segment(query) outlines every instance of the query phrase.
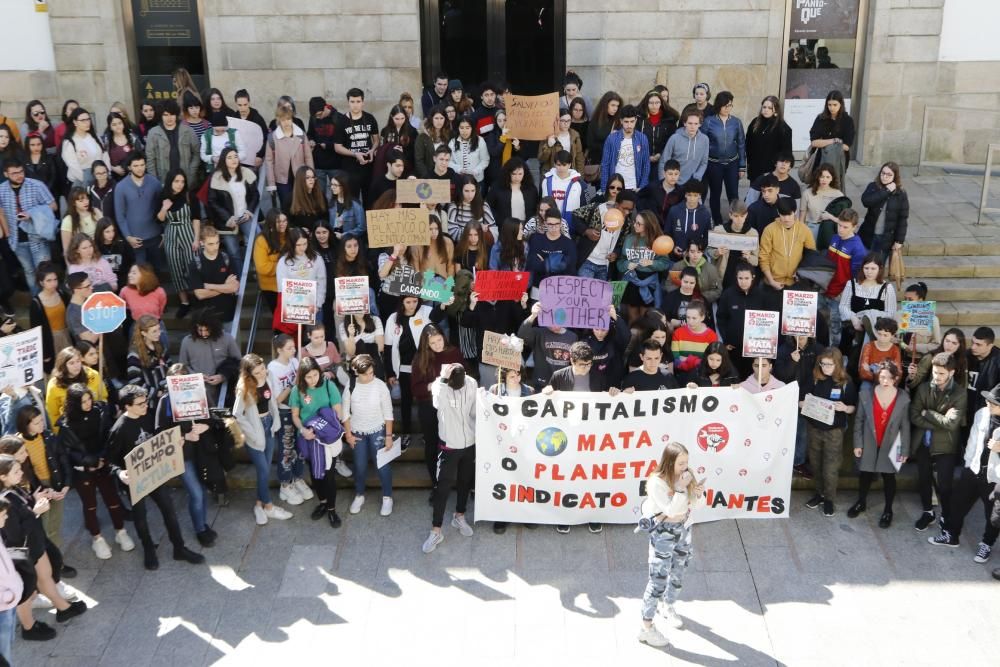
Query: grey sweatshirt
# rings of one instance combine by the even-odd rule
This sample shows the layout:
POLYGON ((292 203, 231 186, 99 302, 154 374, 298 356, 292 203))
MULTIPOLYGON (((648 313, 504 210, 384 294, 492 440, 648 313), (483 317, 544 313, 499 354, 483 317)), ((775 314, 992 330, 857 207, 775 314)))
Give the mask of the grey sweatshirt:
POLYGON ((439 378, 430 385, 434 408, 438 411, 439 437, 448 449, 465 449, 475 445, 475 417, 477 385, 475 380, 466 376, 463 389, 455 391, 439 378))
POLYGON ((665 163, 672 159, 676 160, 682 165, 678 184, 682 185, 692 178, 702 180, 708 163, 709 147, 709 140, 706 134, 699 131, 694 138, 688 136, 686 128, 682 126, 669 138, 657 167, 659 180, 663 180, 665 163))

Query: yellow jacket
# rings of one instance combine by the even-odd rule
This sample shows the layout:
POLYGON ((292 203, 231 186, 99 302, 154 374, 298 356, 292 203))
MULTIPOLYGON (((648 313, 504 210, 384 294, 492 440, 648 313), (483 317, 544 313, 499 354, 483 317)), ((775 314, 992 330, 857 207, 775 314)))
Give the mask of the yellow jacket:
MULTIPOLYGON (((58 433, 57 421, 62 416, 66 400, 67 389, 58 385, 57 380, 53 376, 47 384, 46 395, 46 408, 53 433, 58 433)), ((107 402, 108 398, 106 386, 98 372, 88 367, 84 367, 84 371, 87 377, 87 386, 93 393, 97 401, 107 402)))
POLYGON ((260 291, 278 292, 276 275, 277 265, 281 253, 270 253, 267 241, 263 234, 259 234, 255 241, 253 249, 253 258, 258 278, 260 291))
POLYGON ((787 286, 795 282, 795 273, 804 253, 804 249, 816 250, 816 244, 811 232, 805 224, 796 220, 791 229, 786 229, 780 220, 775 220, 765 228, 759 243, 759 266, 762 271, 769 270, 773 279, 787 286))

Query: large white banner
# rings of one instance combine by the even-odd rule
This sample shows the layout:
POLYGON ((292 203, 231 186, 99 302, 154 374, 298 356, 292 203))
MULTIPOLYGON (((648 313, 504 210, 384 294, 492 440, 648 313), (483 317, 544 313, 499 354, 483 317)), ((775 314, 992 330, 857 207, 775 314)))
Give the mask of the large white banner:
POLYGON ((771 393, 751 394, 742 389, 722 388, 682 389, 617 395, 558 392, 525 398, 500 397, 480 390, 477 402, 476 520, 561 524, 602 523, 634 523, 638 518, 648 476, 654 471, 666 442, 681 442, 689 451, 689 466, 697 480, 705 479, 706 498, 693 509, 692 520, 700 522, 731 518, 783 518, 788 516, 798 404, 798 387, 794 383, 771 393))

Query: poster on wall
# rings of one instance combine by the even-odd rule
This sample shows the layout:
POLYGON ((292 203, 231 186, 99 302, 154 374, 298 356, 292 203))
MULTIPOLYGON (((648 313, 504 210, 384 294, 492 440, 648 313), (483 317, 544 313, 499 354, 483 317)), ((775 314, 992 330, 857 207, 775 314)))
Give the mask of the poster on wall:
POLYGON ((794 40, 822 38, 829 39, 841 38, 854 39, 857 33, 860 0, 792 0, 789 37, 794 40))

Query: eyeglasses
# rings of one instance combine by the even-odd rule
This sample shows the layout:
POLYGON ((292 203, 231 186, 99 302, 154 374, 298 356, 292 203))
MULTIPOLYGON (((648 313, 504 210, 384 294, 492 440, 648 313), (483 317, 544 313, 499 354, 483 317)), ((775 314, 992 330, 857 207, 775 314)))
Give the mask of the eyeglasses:
POLYGON ((43 117, 45 116, 45 112, 43 111, 35 111, 30 114, 34 117, 43 117))
POLYGON ((615 186, 613 185, 608 187, 609 192, 610 191, 618 191, 622 190, 622 186, 615 186))
POLYGON ((87 284, 78 286, 76 289, 80 289, 81 290, 86 289, 90 289, 92 288, 92 284, 87 284))
POLYGON ((136 400, 138 401, 133 402, 133 407, 142 407, 147 405, 147 400, 143 399, 140 401, 136 400))
POLYGON ((77 120, 81 122, 90 122, 91 120, 92 119, 88 116, 89 117, 78 117, 77 120))
POLYGON ((560 118, 559 121, 561 123, 570 123, 572 119, 568 118, 564 119, 565 118, 560 118))

